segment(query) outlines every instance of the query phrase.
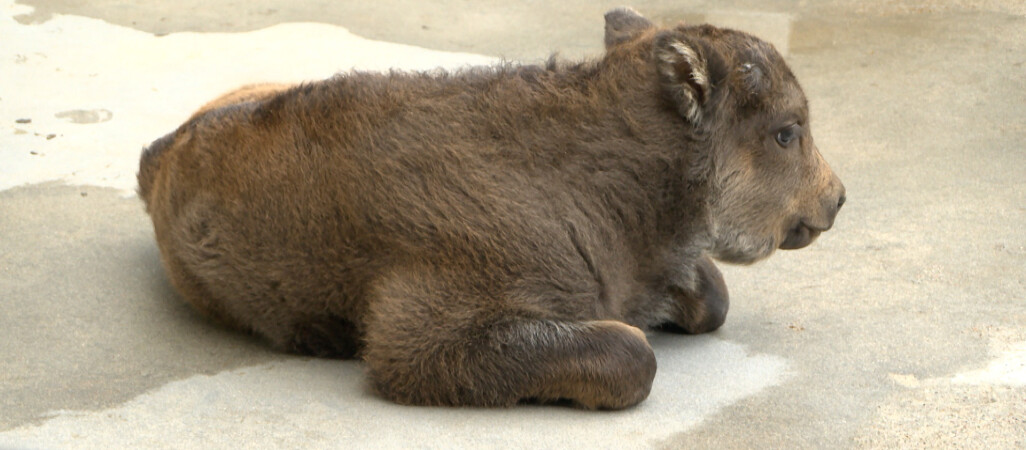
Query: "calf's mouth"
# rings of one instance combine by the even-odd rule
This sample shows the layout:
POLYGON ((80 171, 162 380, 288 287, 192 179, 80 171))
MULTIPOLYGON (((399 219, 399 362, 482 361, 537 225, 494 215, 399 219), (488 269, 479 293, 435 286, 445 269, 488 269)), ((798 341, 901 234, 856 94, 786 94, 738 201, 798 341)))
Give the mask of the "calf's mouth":
POLYGON ((819 235, 823 230, 812 227, 800 220, 795 226, 788 230, 784 240, 780 244, 779 248, 784 250, 799 249, 803 248, 811 244, 819 235))

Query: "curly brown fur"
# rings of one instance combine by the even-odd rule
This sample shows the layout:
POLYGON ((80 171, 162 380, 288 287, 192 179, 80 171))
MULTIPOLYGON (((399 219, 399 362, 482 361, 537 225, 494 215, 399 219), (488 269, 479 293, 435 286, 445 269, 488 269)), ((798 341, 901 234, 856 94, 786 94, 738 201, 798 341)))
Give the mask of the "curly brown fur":
POLYGON ((607 53, 599 60, 575 64, 552 61, 544 67, 507 64, 452 72, 351 73, 300 86, 264 85, 247 87, 211 102, 174 132, 154 142, 143 154, 138 179, 169 277, 186 300, 216 319, 267 338, 276 348, 308 354, 364 358, 379 393, 400 403, 435 405, 510 405, 525 399, 570 400, 589 408, 625 408, 646 398, 655 372, 655 359, 641 329, 666 326, 690 333, 710 332, 724 323, 728 302, 726 286, 710 257, 743 264, 766 257, 777 247, 802 248, 831 225, 843 198, 843 188, 811 142, 805 96, 780 56, 770 46, 747 34, 707 26, 660 29, 629 9, 607 13, 607 53), (795 141, 779 144, 784 129, 794 131, 795 141))

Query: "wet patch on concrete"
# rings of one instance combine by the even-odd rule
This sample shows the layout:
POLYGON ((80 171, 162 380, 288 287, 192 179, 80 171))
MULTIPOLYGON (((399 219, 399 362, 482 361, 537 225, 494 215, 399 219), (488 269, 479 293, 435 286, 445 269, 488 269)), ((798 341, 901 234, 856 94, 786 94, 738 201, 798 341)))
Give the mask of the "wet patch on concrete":
POLYGON ((0 192, 0 291, 4 309, 0 317, 0 328, 6 338, 0 340, 0 354, 5 358, 0 375, 0 431, 44 420, 46 411, 68 409, 89 411, 109 408, 173 380, 286 358, 245 335, 221 329, 198 315, 177 296, 164 276, 149 220, 137 198, 123 198, 116 189, 45 184, 16 188, 0 192))
POLYGON ((659 334, 651 338, 660 365, 650 398, 636 407, 622 411, 607 412, 585 411, 555 406, 520 406, 508 409, 420 408, 396 405, 379 398, 368 389, 360 363, 296 358, 232 370, 212 376, 196 376, 168 384, 131 400, 116 408, 93 412, 55 411, 45 423, 0 433, 0 443, 38 447, 149 447, 173 441, 178 446, 220 447, 234 445, 237 436, 249 436, 248 446, 307 447, 354 441, 367 448, 416 448, 435 441, 454 448, 489 448, 530 446, 542 448, 569 448, 643 445, 699 424, 706 415, 784 379, 784 360, 774 356, 749 354, 743 347, 709 336, 690 337, 659 334), (122 432, 127 426, 133 433, 122 432))
POLYGON ((56 118, 63 119, 71 123, 80 124, 91 124, 109 121, 113 118, 113 113, 111 111, 104 109, 97 109, 87 110, 77 109, 57 113, 54 115, 56 118))

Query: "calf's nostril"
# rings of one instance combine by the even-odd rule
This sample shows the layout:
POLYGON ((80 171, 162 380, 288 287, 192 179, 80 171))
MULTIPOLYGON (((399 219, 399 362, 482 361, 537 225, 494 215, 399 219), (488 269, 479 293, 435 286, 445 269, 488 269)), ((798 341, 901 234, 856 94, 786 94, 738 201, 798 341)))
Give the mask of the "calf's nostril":
POLYGON ((846 200, 846 196, 843 194, 842 194, 839 199, 837 204, 837 208, 840 209, 844 204, 846 200))

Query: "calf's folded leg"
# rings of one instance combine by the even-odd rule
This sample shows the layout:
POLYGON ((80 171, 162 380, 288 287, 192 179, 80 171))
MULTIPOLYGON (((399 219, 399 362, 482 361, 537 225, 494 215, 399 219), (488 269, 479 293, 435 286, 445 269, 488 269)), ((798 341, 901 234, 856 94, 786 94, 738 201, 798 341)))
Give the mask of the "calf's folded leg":
POLYGON ((729 307, 729 295, 723 276, 709 256, 703 256, 696 265, 697 277, 697 283, 694 289, 686 289, 679 287, 670 287, 670 293, 676 302, 673 321, 664 325, 663 328, 672 331, 679 331, 690 334, 698 334, 714 331, 724 324, 729 307))
POLYGON ((619 321, 577 321, 530 317, 510 311, 504 307, 488 307, 500 301, 474 301, 472 297, 444 298, 433 296, 430 289, 419 291, 407 285, 401 290, 403 297, 384 296, 372 303, 363 355, 373 384, 383 396, 402 404, 468 406, 511 406, 522 400, 552 401, 567 400, 590 409, 621 409, 638 403, 647 397, 656 371, 655 356, 642 331, 619 321))

